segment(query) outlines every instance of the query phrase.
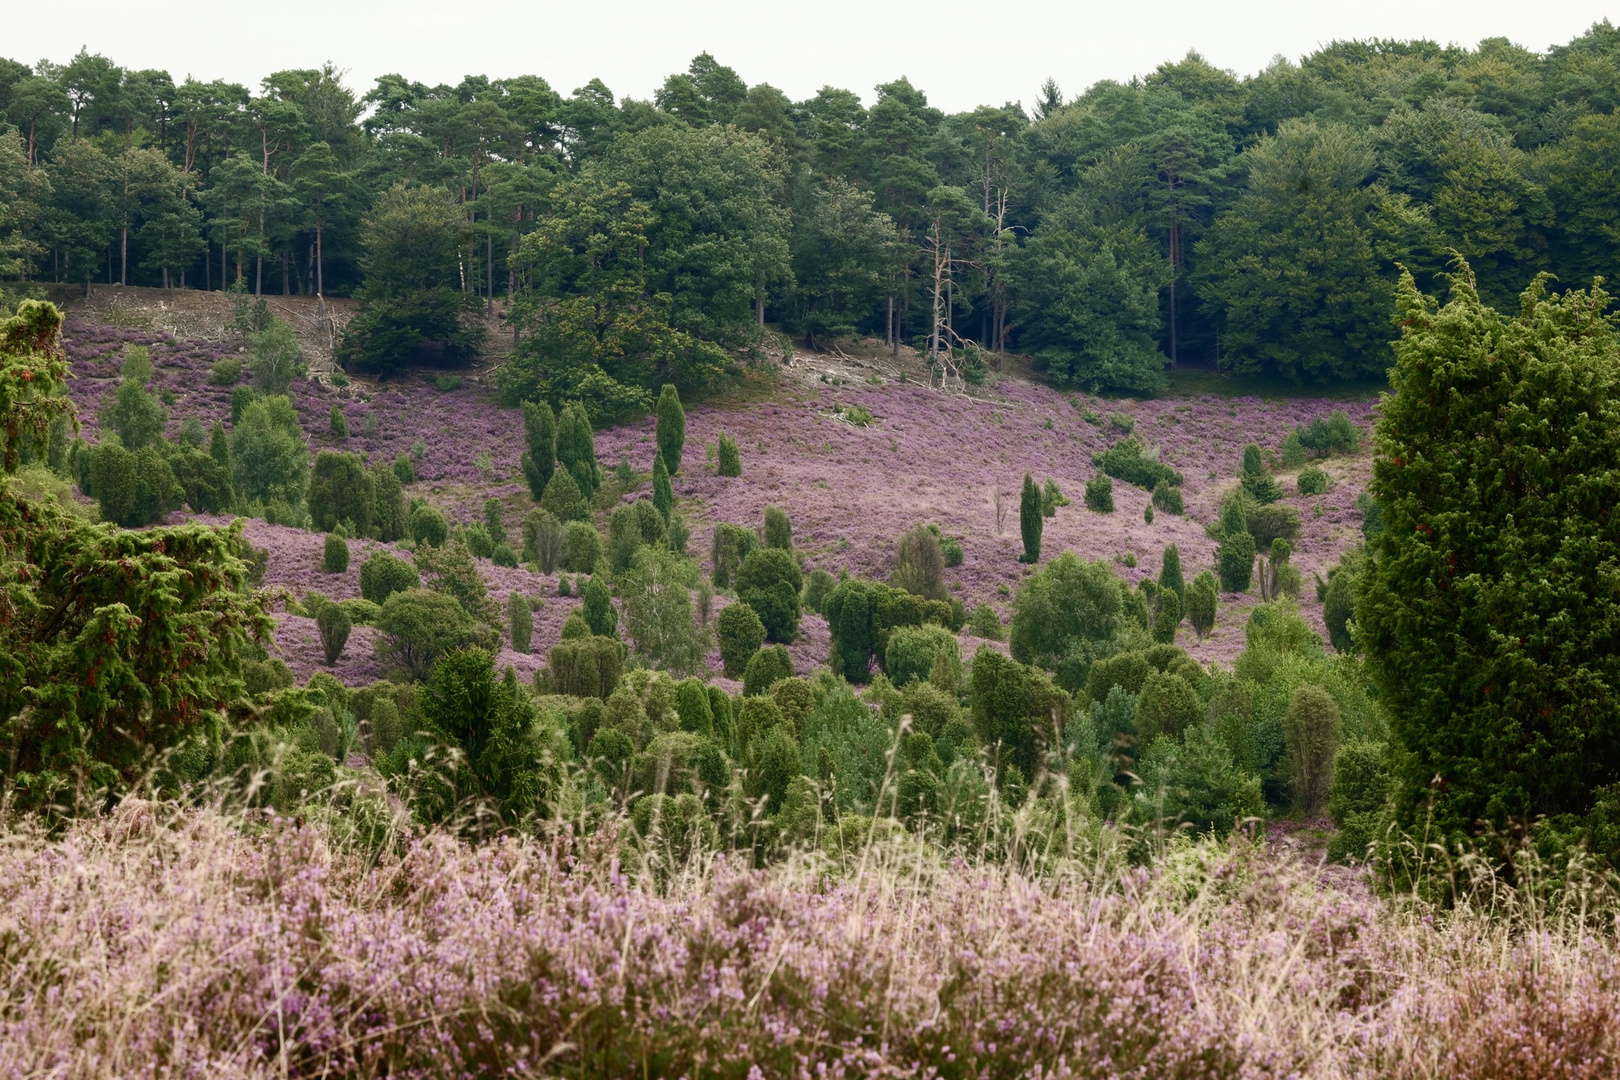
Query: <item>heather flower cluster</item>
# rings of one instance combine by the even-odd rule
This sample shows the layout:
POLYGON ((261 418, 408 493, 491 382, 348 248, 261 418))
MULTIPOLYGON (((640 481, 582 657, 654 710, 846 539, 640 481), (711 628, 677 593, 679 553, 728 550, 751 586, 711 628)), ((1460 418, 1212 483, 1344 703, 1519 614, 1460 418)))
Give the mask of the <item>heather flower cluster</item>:
POLYGON ((656 890, 621 873, 610 829, 589 842, 500 840, 476 848, 437 834, 371 861, 335 845, 323 827, 276 819, 247 832, 225 817, 130 800, 106 816, 77 822, 58 840, 23 834, 0 851, 0 932, 8 978, 0 1018, 0 1071, 15 1076, 571 1076, 1561 1077, 1611 1077, 1620 1038, 1620 967, 1614 942, 1547 931, 1516 936, 1470 918, 1425 921, 1316 884, 1308 872, 1249 848, 1188 848, 1156 870, 1036 881, 1005 871, 869 858, 827 877, 794 866, 756 873, 718 859, 656 890))

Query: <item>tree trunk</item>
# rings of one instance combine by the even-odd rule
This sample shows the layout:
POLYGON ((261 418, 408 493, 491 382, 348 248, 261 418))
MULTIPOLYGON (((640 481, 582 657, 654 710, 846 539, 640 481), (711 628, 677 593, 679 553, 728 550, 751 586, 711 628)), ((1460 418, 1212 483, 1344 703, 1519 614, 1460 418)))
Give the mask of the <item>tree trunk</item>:
POLYGON ((290 288, 289 255, 284 251, 281 257, 282 283, 283 297, 291 295, 290 288))
POLYGON ((317 216, 316 227, 315 252, 315 284, 317 296, 324 296, 323 265, 323 222, 317 216))
POLYGON ((121 230, 120 278, 119 285, 127 286, 127 262, 128 230, 127 221, 121 230))

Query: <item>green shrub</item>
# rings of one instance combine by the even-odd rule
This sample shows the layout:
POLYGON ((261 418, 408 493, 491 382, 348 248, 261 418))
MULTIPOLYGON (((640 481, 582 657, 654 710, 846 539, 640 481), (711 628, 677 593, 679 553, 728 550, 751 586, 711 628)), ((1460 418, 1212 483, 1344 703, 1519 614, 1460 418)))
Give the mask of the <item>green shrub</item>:
POLYGON ((807 679, 790 674, 773 682, 769 694, 777 704, 786 720, 792 727, 796 735, 802 735, 817 704, 817 694, 807 679))
POLYGON ((1044 525, 1044 518, 1041 509, 1041 495, 1030 474, 1026 473, 1023 482, 1020 501, 1020 527, 1023 551, 1019 561, 1029 564, 1039 563, 1044 525))
POLYGON ((1168 480, 1160 479, 1152 489, 1151 505, 1161 511, 1177 515, 1184 514, 1184 502, 1181 487, 1171 484, 1168 480))
POLYGON ((1330 641, 1336 651, 1346 653, 1353 651, 1355 646, 1349 623, 1353 616, 1363 568, 1363 554, 1360 548, 1347 553, 1336 566, 1330 569, 1322 598, 1324 603, 1323 616, 1330 641))
POLYGON ((279 501, 290 507, 298 507, 304 503, 310 461, 308 447, 296 411, 285 396, 255 398, 243 409, 239 419, 234 422, 231 440, 231 454, 234 470, 233 485, 239 497, 268 504, 279 501))
POLYGON ((761 548, 753 551, 744 559, 736 575, 737 596, 752 608, 765 626, 768 641, 780 643, 790 642, 797 637, 800 614, 800 596, 803 586, 802 573, 789 552, 775 548, 761 548))
POLYGON ((99 501, 102 519, 127 527, 139 527, 154 523, 183 504, 186 495, 168 462, 156 448, 148 447, 133 453, 121 446, 109 444, 88 449, 87 474, 91 494, 99 501))
MULTIPOLYGON (((583 500, 587 505, 599 486, 601 477, 594 444, 594 435, 589 417, 582 403, 573 402, 564 406, 558 422, 556 446, 557 460, 575 481, 583 500)), ((569 520, 566 516, 559 513, 560 519, 569 520)))
POLYGON ((1115 509, 1112 480, 1108 475, 1097 475, 1087 482, 1085 496, 1085 503, 1088 509, 1102 513, 1112 513, 1115 509))
POLYGON ((216 386, 235 386, 240 381, 243 365, 241 359, 234 357, 224 357, 214 363, 210 369, 209 384, 216 386))
POLYGON ((390 467, 402 486, 415 483, 416 479, 414 469, 408 456, 404 454, 398 454, 390 467))
POLYGON ((543 498, 555 470, 555 457, 557 433, 557 420, 548 403, 525 401, 522 405, 526 447, 521 457, 521 466, 532 497, 537 501, 543 498))
POLYGON ((662 388, 655 407, 655 443, 670 475, 678 474, 681 469, 686 427, 686 418, 677 389, 674 385, 665 383, 662 388))
POLYGON ((494 548, 494 543, 486 527, 482 523, 476 522, 463 527, 460 532, 461 541, 473 556, 481 558, 488 558, 492 555, 494 548))
POLYGON ((732 438, 722 433, 718 438, 717 453, 717 475, 724 477, 740 477, 742 473, 742 467, 737 444, 732 438))
POLYGON ((1240 481, 1243 491, 1256 502, 1263 505, 1275 502, 1282 497, 1282 489, 1266 468, 1261 450, 1256 444, 1250 443, 1244 448, 1240 481))
POLYGON ((819 568, 812 571, 806 578, 803 596, 803 609, 821 615, 826 598, 837 586, 837 580, 827 571, 819 568))
POLYGON ((729 678, 737 678, 743 675, 750 660, 758 651, 766 638, 766 628, 754 610, 745 602, 735 602, 722 609, 717 619, 717 631, 724 674, 729 678))
POLYGON ((1161 570, 1158 580, 1159 587, 1173 590, 1179 598, 1184 599, 1186 595, 1186 587, 1182 573, 1179 549, 1174 543, 1165 547, 1162 557, 1161 570))
POLYGON ((593 572, 603 557, 601 537, 590 521, 574 520, 568 522, 565 528, 565 568, 571 572, 584 574, 593 572))
POLYGON ((1299 474, 1297 480, 1297 487, 1300 495, 1313 495, 1325 493, 1329 486, 1329 479, 1327 473, 1319 468, 1312 467, 1302 470, 1299 474))
POLYGON ((350 619, 352 625, 373 625, 380 612, 381 606, 363 598, 350 598, 339 602, 350 619))
POLYGON ((945 559, 937 531, 927 526, 919 525, 908 531, 899 541, 894 568, 890 577, 890 585, 935 600, 947 600, 948 593, 944 577, 945 559))
POLYGON ((750 530, 723 522, 714 527, 711 558, 714 585, 719 588, 730 587, 743 562, 759 545, 758 537, 750 530))
POLYGON ((1183 483, 1181 474, 1158 461, 1156 452, 1146 451, 1133 435, 1127 437, 1106 450, 1093 456, 1093 464, 1106 475, 1151 492, 1163 481, 1177 488, 1183 483))
POLYGON ((1043 517, 1054 518, 1059 507, 1070 505, 1070 500, 1063 495, 1056 481, 1049 477, 1043 486, 1041 503, 1043 517))
POLYGON ((329 532, 343 524, 351 528, 358 537, 373 533, 375 497, 371 475, 367 471, 364 460, 360 454, 323 450, 316 455, 310 478, 307 498, 311 521, 316 529, 329 532))
POLYGON ((347 612, 340 604, 326 603, 315 617, 327 666, 334 666, 342 654, 351 630, 351 621, 347 612))
POLYGON ((540 507, 564 522, 587 521, 590 515, 588 501, 572 473, 565 469, 557 469, 553 473, 540 501, 540 507))
POLYGON ((333 404, 329 413, 329 431, 334 438, 346 439, 349 434, 345 416, 339 406, 333 404))
POLYGON ((587 583, 581 595, 583 600, 581 612, 593 634, 606 637, 617 637, 618 612, 612 601, 610 590, 600 575, 594 575, 587 583))
POLYGON ((1250 589, 1256 555, 1256 539, 1245 529, 1224 533, 1220 538, 1217 554, 1217 569, 1221 591, 1241 593, 1250 589))
POLYGON ((245 385, 237 385, 232 390, 230 406, 231 425, 233 429, 238 425, 248 406, 258 399, 259 395, 252 387, 245 385))
POLYGON ((1333 780, 1332 768, 1342 737, 1342 721, 1340 708, 1332 696, 1320 686, 1304 685, 1294 691, 1283 721, 1285 752, 1284 770, 1297 808, 1313 817, 1326 809, 1333 780))
POLYGON ((262 329, 249 334, 247 365, 252 372, 256 387, 266 395, 278 395, 287 393, 293 379, 304 374, 306 367, 299 343, 291 325, 284 321, 272 317, 262 329))
POLYGON ((676 709, 681 730, 706 737, 714 735, 714 720, 708 689, 700 678, 683 679, 676 687, 676 709))
POLYGON ((1237 821, 1262 816, 1264 809, 1260 779, 1236 762, 1227 746, 1205 724, 1188 727, 1184 742, 1162 739, 1150 742, 1144 735, 1139 742, 1144 749, 1138 768, 1143 782, 1136 795, 1144 815, 1166 829, 1185 826, 1195 835, 1209 833, 1224 837, 1237 821))
POLYGON ((519 564, 517 553, 511 546, 503 542, 495 545, 489 557, 495 566, 506 568, 516 568, 519 564))
POLYGON ((512 592, 508 596, 507 608, 510 640, 513 651, 523 655, 529 653, 533 624, 532 612, 527 598, 520 593, 512 592))
POLYGON ((767 506, 764 513, 763 541, 765 548, 773 548, 791 552, 793 547, 792 530, 790 519, 785 511, 775 506, 767 506))
POLYGON ((1386 807, 1391 789, 1391 775, 1386 761, 1388 747, 1382 742, 1366 739, 1353 739, 1342 743, 1333 759, 1332 785, 1327 804, 1328 812, 1341 832, 1330 841, 1329 855, 1338 859, 1366 859, 1370 847, 1377 838, 1376 827, 1386 807))
POLYGON ((564 526, 555 515, 544 509, 536 508, 525 517, 522 526, 523 550, 523 560, 537 564, 542 573, 551 574, 565 561, 567 552, 567 533, 564 526))
POLYGON ((1162 735, 1179 741, 1183 732, 1200 724, 1204 708, 1195 691, 1180 674, 1150 670, 1138 691, 1134 721, 1141 745, 1146 746, 1162 735))
POLYGON ((207 452, 189 447, 176 447, 166 456, 171 470, 183 490, 185 503, 198 513, 225 513, 235 501, 228 465, 223 465, 207 452))
POLYGON ((1160 589, 1156 595, 1151 630, 1153 640, 1160 644, 1173 644, 1183 615, 1183 605, 1179 594, 1172 589, 1160 589))
POLYGON ((474 642, 476 635, 470 618, 455 599, 445 594, 423 589, 410 589, 390 594, 383 603, 376 624, 379 633, 378 656, 386 662, 396 664, 416 679, 425 679, 441 656, 474 642))
POLYGON ((552 689, 561 694, 607 700, 618 687, 622 675, 625 651, 623 645, 615 638, 592 635, 587 632, 582 636, 566 637, 553 646, 548 656, 548 678, 552 689))
POLYGON ((775 683, 793 676, 793 668, 790 656, 784 646, 776 645, 770 648, 758 649, 748 660, 743 673, 744 697, 750 697, 767 694, 775 683))
POLYGON ((337 532, 327 533, 324 544, 323 563, 323 571, 330 574, 346 572, 349 566, 350 554, 348 543, 345 537, 337 532))
POLYGON ((987 747, 998 746, 1003 770, 999 778, 1005 790, 1010 773, 1004 766, 1013 765, 1026 777, 1036 775, 1047 752, 1060 749, 1062 733, 1070 706, 1070 699, 1044 672, 1010 659, 989 646, 980 646, 974 655, 970 684, 970 696, 974 724, 979 740, 987 747))
POLYGON ((1186 612, 1188 620, 1201 643, 1214 626, 1218 603, 1218 593, 1216 580, 1213 574, 1206 570, 1197 575, 1187 592, 1186 612))
POLYGON ((664 520, 668 522, 674 506, 674 497, 669 472, 660 453, 655 453, 653 467, 653 487, 652 504, 664 520))
POLYGON ((423 503, 414 508, 409 515, 408 524, 411 537, 418 545, 443 546, 449 538, 449 526, 443 514, 433 506, 423 503))
POLYGON ((393 593, 420 588, 421 582, 417 570, 410 564, 386 552, 379 551, 371 555, 363 562, 360 572, 360 590, 363 599, 382 606, 393 593))
POLYGON ((999 641, 1004 639, 1005 631, 1002 621, 994 608, 987 604, 980 604, 973 611, 968 620, 967 625, 971 632, 977 636, 988 640, 999 641))
POLYGON ((946 629, 936 625, 898 627, 890 635, 885 653, 885 670, 892 684, 903 689, 912 680, 927 681, 934 670, 937 658, 945 656, 950 672, 950 684, 953 688, 960 680, 961 672, 960 652, 956 636, 946 629))

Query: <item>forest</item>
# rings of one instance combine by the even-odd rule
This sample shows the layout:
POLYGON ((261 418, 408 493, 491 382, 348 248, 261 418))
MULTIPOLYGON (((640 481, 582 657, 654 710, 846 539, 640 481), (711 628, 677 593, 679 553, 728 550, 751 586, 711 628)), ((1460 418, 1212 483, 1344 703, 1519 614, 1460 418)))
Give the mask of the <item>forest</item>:
POLYGON ((0 1073, 28 1077, 981 1076, 1605 1078, 1620 1060, 1620 318, 1604 285, 1620 244, 1620 32, 1607 23, 1542 54, 1506 42, 1343 41, 1242 78, 1190 54, 1135 80, 946 116, 906 79, 795 102, 702 54, 643 102, 593 82, 565 97, 536 74, 428 87, 391 74, 362 94, 331 64, 236 87, 125 69, 101 55, 0 66, 0 1073))
POLYGON ((598 80, 565 95, 534 74, 429 87, 394 74, 352 89, 333 66, 268 74, 257 89, 129 69, 82 51, 65 64, 0 61, 1 279, 354 296, 366 307, 351 356, 378 372, 411 358, 455 362, 473 354, 456 312, 482 303, 517 334, 534 324, 523 389, 541 385, 554 403, 583 399, 599 418, 645 408, 664 381, 695 391, 721 376, 720 356, 770 323, 810 346, 854 332, 931 348, 978 376, 988 354, 1028 353, 1057 385, 1151 393, 1162 389, 1164 361, 1274 374, 1308 384, 1382 377, 1398 265, 1430 288, 1456 253, 1468 259, 1486 299, 1508 305, 1538 272, 1579 287, 1613 266, 1618 245, 1610 221, 1620 138, 1614 113, 1620 33, 1606 23, 1542 55, 1494 38, 1470 49, 1418 41, 1343 42, 1241 79, 1190 54, 1127 84, 1101 82, 1072 97, 1048 79, 1031 111, 1011 102, 947 116, 905 77, 857 92, 830 87, 796 103, 768 84, 749 85, 707 53, 665 80, 652 101, 618 98, 598 80))

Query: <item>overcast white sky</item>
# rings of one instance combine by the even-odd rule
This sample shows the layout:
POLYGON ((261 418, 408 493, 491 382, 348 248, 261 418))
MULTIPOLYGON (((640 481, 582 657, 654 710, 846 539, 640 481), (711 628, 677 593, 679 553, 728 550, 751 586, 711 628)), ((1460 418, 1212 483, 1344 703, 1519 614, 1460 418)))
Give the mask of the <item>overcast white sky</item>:
POLYGON ((1334 39, 1376 37, 1425 38, 1468 45, 1498 35, 1537 50, 1568 41, 1598 20, 1620 14, 1620 0, 1525 3, 1521 0, 1357 0, 1356 4, 1283 0, 1115 2, 965 2, 895 3, 878 0, 819 0, 800 4, 682 0, 561 3, 517 0, 448 3, 419 0, 274 0, 266 4, 176 2, 172 0, 78 0, 60 5, 42 0, 7 0, 0 54, 24 62, 68 60, 82 44, 127 67, 167 69, 174 77, 224 78, 254 87, 270 71, 334 61, 362 94, 380 73, 395 72, 426 83, 457 82, 463 74, 540 74, 565 95, 595 75, 620 96, 648 97, 663 79, 706 48, 750 83, 770 82, 798 101, 827 83, 857 91, 870 103, 872 86, 905 74, 948 112, 1015 99, 1029 104, 1044 77, 1053 76, 1070 96, 1101 78, 1126 79, 1195 48, 1214 64, 1248 75, 1279 53, 1294 59, 1334 39))

